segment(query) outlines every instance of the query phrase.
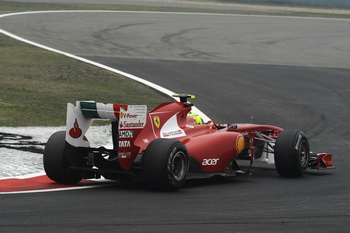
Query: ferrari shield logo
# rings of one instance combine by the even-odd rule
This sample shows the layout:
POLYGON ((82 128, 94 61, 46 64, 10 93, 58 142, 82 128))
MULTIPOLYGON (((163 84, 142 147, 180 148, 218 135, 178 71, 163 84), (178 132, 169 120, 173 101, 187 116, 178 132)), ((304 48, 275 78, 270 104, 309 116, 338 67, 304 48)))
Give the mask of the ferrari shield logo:
POLYGON ((158 128, 160 127, 160 117, 156 116, 157 117, 153 117, 153 121, 155 126, 158 128))

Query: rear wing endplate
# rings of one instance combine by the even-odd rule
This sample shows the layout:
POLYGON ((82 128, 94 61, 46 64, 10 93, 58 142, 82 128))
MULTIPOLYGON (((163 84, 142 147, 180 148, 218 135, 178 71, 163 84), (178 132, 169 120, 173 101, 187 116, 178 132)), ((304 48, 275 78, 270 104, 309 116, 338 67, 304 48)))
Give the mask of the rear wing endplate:
POLYGON ((141 129, 145 127, 146 123, 147 107, 146 105, 130 105, 108 104, 98 103, 91 101, 77 101, 75 106, 69 102, 67 105, 66 134, 66 141, 73 146, 78 147, 89 147, 90 145, 88 141, 84 137, 87 131, 90 127, 95 119, 104 120, 108 120, 114 122, 119 121, 119 130, 137 129, 141 129))

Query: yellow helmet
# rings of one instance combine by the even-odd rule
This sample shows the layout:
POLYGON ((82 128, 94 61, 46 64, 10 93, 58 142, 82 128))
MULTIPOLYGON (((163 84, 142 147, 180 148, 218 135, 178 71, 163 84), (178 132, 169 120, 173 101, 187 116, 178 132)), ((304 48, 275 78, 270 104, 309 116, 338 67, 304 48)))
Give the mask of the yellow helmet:
POLYGON ((196 113, 191 113, 191 112, 187 115, 190 117, 194 119, 196 123, 196 124, 200 125, 204 124, 203 119, 196 113))

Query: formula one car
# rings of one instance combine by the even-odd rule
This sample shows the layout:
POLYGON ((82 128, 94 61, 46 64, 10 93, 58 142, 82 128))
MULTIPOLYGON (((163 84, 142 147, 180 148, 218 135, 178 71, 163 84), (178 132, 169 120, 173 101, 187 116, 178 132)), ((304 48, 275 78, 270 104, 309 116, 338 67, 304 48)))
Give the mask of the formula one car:
POLYGON ((69 103, 67 107, 67 118, 66 131, 60 131, 53 134, 49 139, 45 148, 43 161, 45 171, 49 178, 59 183, 68 184, 74 184, 83 179, 104 177, 108 179, 123 180, 130 180, 136 178, 141 178, 151 187, 163 189, 177 189, 182 187, 187 179, 195 177, 231 176, 247 173, 236 161, 240 159, 250 159, 250 167, 255 160, 274 164, 279 175, 283 177, 301 177, 307 168, 315 169, 332 168, 332 154, 326 153, 315 154, 310 151, 307 136, 300 130, 285 130, 275 126, 251 124, 214 124, 211 120, 204 123, 198 115, 191 113, 192 105, 188 100, 192 95, 180 94, 174 96, 180 98, 180 102, 166 102, 159 105, 148 113, 146 105, 131 105, 107 104, 85 101, 78 101, 75 106, 69 103), (108 149, 104 147, 92 148, 85 135, 95 118, 111 121, 112 128, 111 135, 113 143, 113 148, 108 149))

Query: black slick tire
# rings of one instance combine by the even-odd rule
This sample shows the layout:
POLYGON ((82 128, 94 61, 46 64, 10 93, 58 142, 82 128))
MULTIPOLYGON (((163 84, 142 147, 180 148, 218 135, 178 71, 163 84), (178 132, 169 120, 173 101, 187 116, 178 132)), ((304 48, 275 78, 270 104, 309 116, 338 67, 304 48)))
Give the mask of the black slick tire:
POLYGON ((274 156, 275 160, 275 166, 278 173, 281 177, 287 177, 291 178, 296 177, 301 177, 307 169, 309 162, 310 155, 309 144, 306 135, 302 131, 296 130, 283 130, 279 135, 276 141, 275 148, 274 156))
POLYGON ((45 147, 43 159, 44 169, 48 177, 52 180, 62 184, 75 184, 82 180, 82 176, 75 174, 69 174, 69 165, 66 158, 65 151, 66 144, 65 137, 65 131, 58 131, 53 134, 49 139, 45 147))
POLYGON ((176 190, 182 187, 185 183, 188 169, 188 154, 187 150, 185 146, 182 142, 176 140, 170 139, 154 139, 148 146, 143 156, 143 174, 145 182, 150 187, 161 190, 176 190))

